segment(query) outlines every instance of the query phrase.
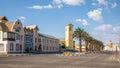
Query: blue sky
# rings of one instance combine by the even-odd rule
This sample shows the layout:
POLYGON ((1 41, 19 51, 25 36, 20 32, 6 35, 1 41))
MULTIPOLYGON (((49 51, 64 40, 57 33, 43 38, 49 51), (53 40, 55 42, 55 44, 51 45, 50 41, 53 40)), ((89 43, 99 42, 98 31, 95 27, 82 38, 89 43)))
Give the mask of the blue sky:
POLYGON ((1 1, 0 8, 0 16, 5 16, 9 19, 7 20, 13 21, 16 19, 21 19, 22 22, 24 26, 31 25, 38 25, 40 31, 39 32, 55 36, 59 38, 64 38, 65 32, 65 26, 70 23, 71 23, 74 25, 74 29, 78 27, 82 28, 95 38, 104 42, 104 44, 107 44, 111 39, 114 43, 118 43, 120 32, 120 0, 0 0, 1 1))

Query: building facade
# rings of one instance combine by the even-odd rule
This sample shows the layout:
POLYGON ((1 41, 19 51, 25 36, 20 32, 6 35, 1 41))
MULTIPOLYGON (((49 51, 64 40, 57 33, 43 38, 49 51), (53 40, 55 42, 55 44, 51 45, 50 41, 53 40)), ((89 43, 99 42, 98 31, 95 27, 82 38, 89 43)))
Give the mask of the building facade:
POLYGON ((24 52, 32 52, 36 49, 34 49, 33 36, 34 32, 33 34, 33 29, 28 28, 24 27, 24 52))
POLYGON ((73 31, 74 33, 73 29, 73 25, 72 24, 68 24, 65 28, 65 35, 66 47, 73 49, 74 48, 73 45, 73 31))
POLYGON ((15 52, 22 52, 24 48, 24 39, 23 41, 24 37, 24 32, 22 24, 20 21, 21 20, 17 20, 13 22, 8 21, 6 17, 4 16, 0 16, 0 53, 6 54, 10 52, 10 53, 15 52))
POLYGON ((18 20, 11 22, 12 21, 8 21, 8 19, 4 16, 0 16, 0 54, 16 53, 31 52, 59 52, 59 40, 55 37, 49 35, 38 33, 39 29, 38 29, 37 25, 28 26, 24 26, 24 28, 20 20, 16 19, 18 20))
POLYGON ((24 28, 25 36, 24 34, 25 39, 24 40, 25 52, 36 52, 38 48, 38 36, 39 38, 38 33, 39 30, 37 25, 32 25, 30 26, 24 26, 24 28))
POLYGON ((60 48, 59 45, 59 40, 55 37, 48 35, 39 33, 39 40, 38 38, 39 44, 38 51, 41 52, 59 52, 60 48))

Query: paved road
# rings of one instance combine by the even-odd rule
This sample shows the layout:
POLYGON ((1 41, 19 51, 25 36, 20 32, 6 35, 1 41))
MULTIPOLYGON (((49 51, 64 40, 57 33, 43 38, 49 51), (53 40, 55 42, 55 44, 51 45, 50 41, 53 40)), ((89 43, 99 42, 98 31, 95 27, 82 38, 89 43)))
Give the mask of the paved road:
POLYGON ((113 54, 100 53, 98 54, 89 54, 82 56, 57 56, 54 54, 42 54, 38 55, 26 56, 14 56, 4 57, 0 57, 0 68, 120 68, 120 64, 116 61, 113 55, 113 54))

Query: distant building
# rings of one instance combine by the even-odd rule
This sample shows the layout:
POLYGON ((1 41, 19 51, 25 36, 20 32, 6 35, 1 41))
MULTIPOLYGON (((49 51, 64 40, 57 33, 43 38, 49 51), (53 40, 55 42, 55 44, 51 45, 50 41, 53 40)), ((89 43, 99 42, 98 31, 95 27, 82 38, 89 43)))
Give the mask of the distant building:
MULTIPOLYGON (((82 52, 84 52, 86 51, 85 45, 83 45, 81 46, 82 52)), ((77 43, 75 46, 75 50, 79 51, 80 49, 79 50, 79 45, 77 43)))
POLYGON ((59 38, 59 44, 63 44, 66 45, 66 42, 64 38, 59 38))
POLYGON ((111 40, 109 43, 109 47, 112 48, 113 46, 113 44, 111 40))
POLYGON ((113 47, 112 47, 114 52, 115 50, 116 52, 116 48, 117 46, 117 51, 120 51, 120 44, 118 43, 113 43, 113 47))
POLYGON ((120 44, 118 43, 112 43, 112 41, 110 41, 109 44, 104 47, 104 50, 107 51, 116 51, 116 46, 117 48, 117 50, 120 51, 120 44))
POLYGON ((45 34, 39 33, 39 38, 38 36, 39 40, 38 38, 39 43, 38 46, 39 46, 38 49, 39 52, 59 52, 60 48, 59 45, 59 41, 56 37, 45 34))
POLYGON ((73 25, 72 24, 68 24, 65 28, 65 35, 66 47, 73 49, 73 31, 74 33, 73 29, 73 25))

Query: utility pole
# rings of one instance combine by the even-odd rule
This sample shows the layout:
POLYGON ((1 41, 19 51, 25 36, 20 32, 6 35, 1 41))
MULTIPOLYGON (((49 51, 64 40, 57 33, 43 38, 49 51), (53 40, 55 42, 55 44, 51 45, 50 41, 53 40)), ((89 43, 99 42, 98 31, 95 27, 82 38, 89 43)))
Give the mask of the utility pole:
POLYGON ((118 55, 118 47, 120 51, 120 34, 116 33, 111 33, 117 35, 118 35, 118 41, 119 39, 118 44, 117 46, 116 44, 116 48, 114 49, 116 49, 115 54, 116 59, 118 55))
POLYGON ((117 57, 117 47, 116 45, 116 50, 115 55, 116 53, 116 59, 117 57))

